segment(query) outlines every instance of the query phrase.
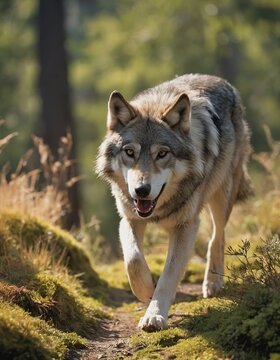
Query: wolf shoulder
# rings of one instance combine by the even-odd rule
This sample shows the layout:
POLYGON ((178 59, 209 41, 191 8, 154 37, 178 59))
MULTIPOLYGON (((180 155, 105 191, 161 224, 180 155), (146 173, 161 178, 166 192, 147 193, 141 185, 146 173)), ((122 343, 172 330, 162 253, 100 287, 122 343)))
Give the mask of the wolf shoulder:
POLYGON ((202 74, 186 74, 174 78, 174 79, 164 82, 156 86, 143 91, 136 95, 132 100, 142 104, 151 102, 156 103, 158 107, 162 104, 163 105, 170 101, 172 102, 174 98, 180 94, 185 93, 188 95, 193 112, 200 112, 205 109, 209 110, 219 118, 214 119, 217 121, 217 126, 219 121, 223 122, 230 119, 232 110, 239 109, 240 115, 243 113, 243 108, 240 96, 238 90, 226 80, 218 76, 202 74))
POLYGON ((234 101, 236 96, 239 95, 237 89, 226 80, 220 77, 212 75, 200 74, 187 74, 180 76, 174 78, 174 79, 162 84, 163 85, 169 85, 172 90, 173 85, 179 92, 184 91, 197 92, 200 96, 204 96, 208 97, 212 99, 215 99, 220 96, 223 100, 234 101))

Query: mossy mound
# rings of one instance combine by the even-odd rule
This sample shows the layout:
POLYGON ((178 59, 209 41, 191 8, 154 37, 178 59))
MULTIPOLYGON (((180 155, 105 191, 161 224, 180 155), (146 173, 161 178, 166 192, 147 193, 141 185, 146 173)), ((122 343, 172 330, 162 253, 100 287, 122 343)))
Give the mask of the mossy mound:
POLYGON ((220 359, 226 357, 226 351, 221 347, 214 343, 208 335, 213 333, 213 327, 212 323, 204 323, 205 327, 204 331, 196 331, 196 319, 200 316, 207 315, 211 309, 219 309, 220 319, 223 317, 224 313, 232 309, 233 302, 225 299, 215 299, 199 300, 191 302, 187 302, 176 304, 171 307, 169 320, 170 328, 156 333, 146 333, 142 332, 131 338, 131 345, 135 352, 133 359, 160 359, 164 358, 171 359, 186 359, 190 360, 195 359, 220 359))
POLYGON ((280 357, 280 305, 279 294, 275 293, 268 295, 265 289, 262 295, 260 289, 251 288, 241 304, 225 298, 217 298, 201 300, 173 305, 171 309, 169 321, 171 325, 169 329, 153 333, 142 332, 132 337, 130 343, 134 353, 131 359, 186 359, 190 360, 199 359, 225 359, 232 358, 237 359, 260 360, 280 357), (259 297, 257 301, 255 296, 259 297))
POLYGON ((67 355, 69 347, 83 347, 86 343, 81 337, 74 333, 63 333, 39 318, 35 318, 30 315, 19 307, 2 301, 0 301, 0 349, 1 359, 11 360, 20 359, 38 359, 42 360, 57 359, 63 359, 67 355))
POLYGON ((97 273, 93 270, 91 262, 83 248, 69 233, 36 218, 16 213, 0 213, 0 296, 1 300, 0 309, 0 354, 6 359, 40 359, 65 358, 71 346, 81 346, 84 342, 80 336, 92 336, 101 320, 108 316, 102 309, 103 305, 100 301, 105 298, 107 287, 105 281, 100 279, 97 273))
POLYGON ((2 239, 0 247, 0 254, 4 252, 6 248, 14 247, 15 249, 23 246, 37 250, 42 248, 51 252, 53 261, 61 263, 66 266, 69 272, 73 274, 79 274, 81 280, 95 297, 101 296, 105 284, 93 269, 91 262, 84 249, 73 237, 70 233, 50 224, 43 220, 18 213, 6 212, 0 214, 0 239, 2 239), (9 238, 9 241, 4 240, 9 238))

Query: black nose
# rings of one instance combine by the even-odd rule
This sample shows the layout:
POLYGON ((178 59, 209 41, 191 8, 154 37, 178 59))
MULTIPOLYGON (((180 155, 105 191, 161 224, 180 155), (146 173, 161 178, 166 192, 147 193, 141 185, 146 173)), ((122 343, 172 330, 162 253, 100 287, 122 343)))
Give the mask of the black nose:
POLYGON ((136 195, 142 198, 147 197, 150 193, 151 189, 151 185, 149 184, 143 184, 139 185, 136 189, 135 187, 135 191, 136 195))

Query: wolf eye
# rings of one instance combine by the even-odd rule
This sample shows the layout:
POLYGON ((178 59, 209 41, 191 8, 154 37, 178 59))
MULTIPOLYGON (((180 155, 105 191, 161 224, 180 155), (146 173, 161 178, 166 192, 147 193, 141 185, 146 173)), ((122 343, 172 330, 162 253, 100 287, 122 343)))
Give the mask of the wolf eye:
POLYGON ((130 157, 134 157, 134 150, 130 149, 126 149, 124 150, 127 156, 130 157))
POLYGON ((168 151, 164 150, 162 150, 158 152, 157 157, 158 159, 162 159, 163 158, 167 155, 168 151))

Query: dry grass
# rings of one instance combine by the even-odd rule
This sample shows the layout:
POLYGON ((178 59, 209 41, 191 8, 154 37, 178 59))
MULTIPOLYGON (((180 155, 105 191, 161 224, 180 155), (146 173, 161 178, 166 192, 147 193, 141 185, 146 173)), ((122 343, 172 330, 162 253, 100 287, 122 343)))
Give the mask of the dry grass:
POLYGON ((257 161, 261 165, 267 174, 266 178, 266 182, 268 179, 274 190, 280 192, 280 168, 279 164, 280 158, 280 142, 272 138, 271 132, 268 126, 264 125, 264 130, 266 137, 267 143, 270 149, 270 152, 263 152, 257 153, 253 155, 253 159, 257 161))
MULTIPOLYGON (((67 189, 75 184, 80 179, 71 175, 71 171, 73 160, 69 160, 72 146, 72 138, 69 133, 61 139, 57 159, 55 159, 48 146, 40 138, 33 136, 35 150, 30 150, 20 160, 16 170, 13 174, 8 175, 8 167, 7 165, 0 169, 0 192, 1 198, 0 207, 0 211, 11 210, 16 210, 31 215, 38 216, 47 220, 54 224, 60 225, 63 218, 69 210, 68 194, 67 189), (40 164, 40 168, 35 170, 30 170, 30 164, 34 159, 35 152, 39 155, 40 164)), ((12 139, 17 134, 13 133, 0 140, 0 154, 5 146, 7 146, 12 139)))

